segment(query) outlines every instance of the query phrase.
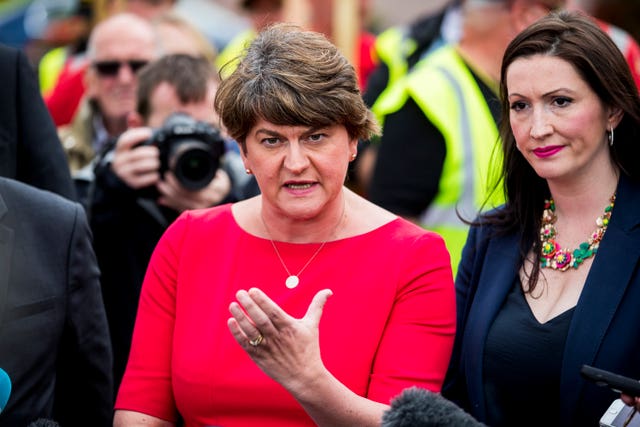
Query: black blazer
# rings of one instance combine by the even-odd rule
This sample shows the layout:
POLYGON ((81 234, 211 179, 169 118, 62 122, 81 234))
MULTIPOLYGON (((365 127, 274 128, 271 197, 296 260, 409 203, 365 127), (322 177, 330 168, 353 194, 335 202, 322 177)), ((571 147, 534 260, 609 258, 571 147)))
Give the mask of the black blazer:
POLYGON ((9 374, 13 387, 8 403, 0 415, 0 426, 21 427, 40 417, 54 419, 63 427, 82 426, 111 426, 113 397, 111 368, 112 355, 106 318, 99 285, 99 272, 91 244, 91 236, 83 208, 77 203, 13 180, 0 177, 0 367, 9 374))
MULTIPOLYGON (((595 426, 610 404, 619 395, 582 379, 579 372, 581 364, 588 364, 640 380, 640 185, 622 177, 617 190, 617 197, 610 223, 593 262, 572 318, 563 357, 560 382, 561 420, 549 420, 550 425, 585 427, 595 426)), ((485 421, 486 411, 482 378, 484 345, 488 331, 516 279, 519 234, 490 238, 490 230, 486 227, 473 227, 470 232, 456 279, 456 287, 458 308, 456 341, 450 367, 443 390, 445 396, 455 401, 481 421, 485 421)))
POLYGON ((22 181, 34 186, 53 191, 75 201, 75 191, 71 177, 69 167, 52 119, 41 96, 36 76, 25 55, 19 50, 0 45, 0 175, 22 181))

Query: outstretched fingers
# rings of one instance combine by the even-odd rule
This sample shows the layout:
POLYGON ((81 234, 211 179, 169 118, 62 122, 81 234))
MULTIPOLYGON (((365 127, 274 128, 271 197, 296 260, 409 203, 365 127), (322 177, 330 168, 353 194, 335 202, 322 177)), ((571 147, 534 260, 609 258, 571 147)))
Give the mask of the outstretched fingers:
POLYGON ((263 341, 264 337, 261 332, 253 322, 246 314, 240 305, 233 301, 228 308, 232 316, 227 322, 229 328, 236 341, 244 347, 248 349, 248 346, 257 346, 263 341))
POLYGON ((232 316, 228 321, 228 325, 235 339, 242 345, 247 348, 259 346, 267 341, 269 337, 277 336, 278 330, 273 320, 282 319, 289 316, 260 290, 252 287, 249 291, 241 290, 236 293, 237 302, 232 302, 228 308, 232 316))
POLYGON ((236 341, 247 349, 265 344, 280 336, 284 331, 285 335, 293 334, 302 332, 301 327, 309 332, 317 331, 326 301, 332 295, 332 291, 328 289, 321 290, 314 297, 309 306, 305 315, 302 319, 296 319, 289 315, 261 290, 256 288, 252 288, 247 291, 241 290, 236 293, 237 302, 232 302, 228 308, 232 316, 228 321, 228 326, 236 341))

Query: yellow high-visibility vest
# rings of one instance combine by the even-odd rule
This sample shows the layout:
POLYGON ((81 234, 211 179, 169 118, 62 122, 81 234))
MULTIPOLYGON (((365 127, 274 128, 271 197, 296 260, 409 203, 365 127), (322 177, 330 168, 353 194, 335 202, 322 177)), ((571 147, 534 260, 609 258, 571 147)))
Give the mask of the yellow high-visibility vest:
POLYGON ((59 47, 51 50, 42 57, 38 65, 38 74, 41 93, 46 96, 54 87, 63 68, 68 56, 67 48, 59 47))
POLYGON ((400 27, 391 27, 377 36, 374 46, 376 54, 379 60, 387 66, 389 74, 388 86, 394 83, 408 73, 408 59, 417 48, 417 43, 408 34, 408 28, 400 27))
MULTIPOLYGON (((408 75, 394 84, 374 105, 376 115, 383 117, 399 110, 410 96, 439 131, 445 139, 446 154, 437 194, 430 206, 419 216, 423 227, 437 232, 443 236, 451 256, 454 273, 457 268, 468 231, 468 226, 461 221, 457 214, 458 211, 464 218, 472 221, 490 194, 490 184, 495 184, 501 171, 501 148, 497 127, 485 99, 472 74, 453 46, 447 45, 437 49, 418 62, 408 75)), ((502 189, 493 192, 485 208, 492 208, 505 202, 502 189)))

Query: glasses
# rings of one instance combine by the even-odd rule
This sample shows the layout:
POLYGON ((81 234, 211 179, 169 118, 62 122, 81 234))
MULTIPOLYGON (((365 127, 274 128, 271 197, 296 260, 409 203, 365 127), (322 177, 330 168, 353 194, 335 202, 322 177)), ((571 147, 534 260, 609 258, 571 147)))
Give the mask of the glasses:
POLYGON ((96 70, 99 75, 105 77, 112 77, 116 76, 119 72, 122 66, 126 65, 130 68, 133 73, 135 73, 143 67, 149 62, 145 60, 137 60, 117 61, 113 61, 99 61, 93 62, 93 66, 96 70))

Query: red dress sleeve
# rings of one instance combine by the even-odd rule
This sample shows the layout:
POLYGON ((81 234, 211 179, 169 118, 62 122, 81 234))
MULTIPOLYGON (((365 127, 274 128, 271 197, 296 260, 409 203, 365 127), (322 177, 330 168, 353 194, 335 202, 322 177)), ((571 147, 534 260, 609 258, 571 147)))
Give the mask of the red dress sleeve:
POLYGON ((402 389, 413 386, 419 386, 435 392, 440 392, 451 355, 455 330, 455 294, 449 255, 441 237, 433 233, 419 235, 413 242, 413 247, 405 252, 411 256, 403 261, 404 266, 398 279, 399 286, 393 305, 375 360, 368 395, 372 400, 387 403, 402 389))

